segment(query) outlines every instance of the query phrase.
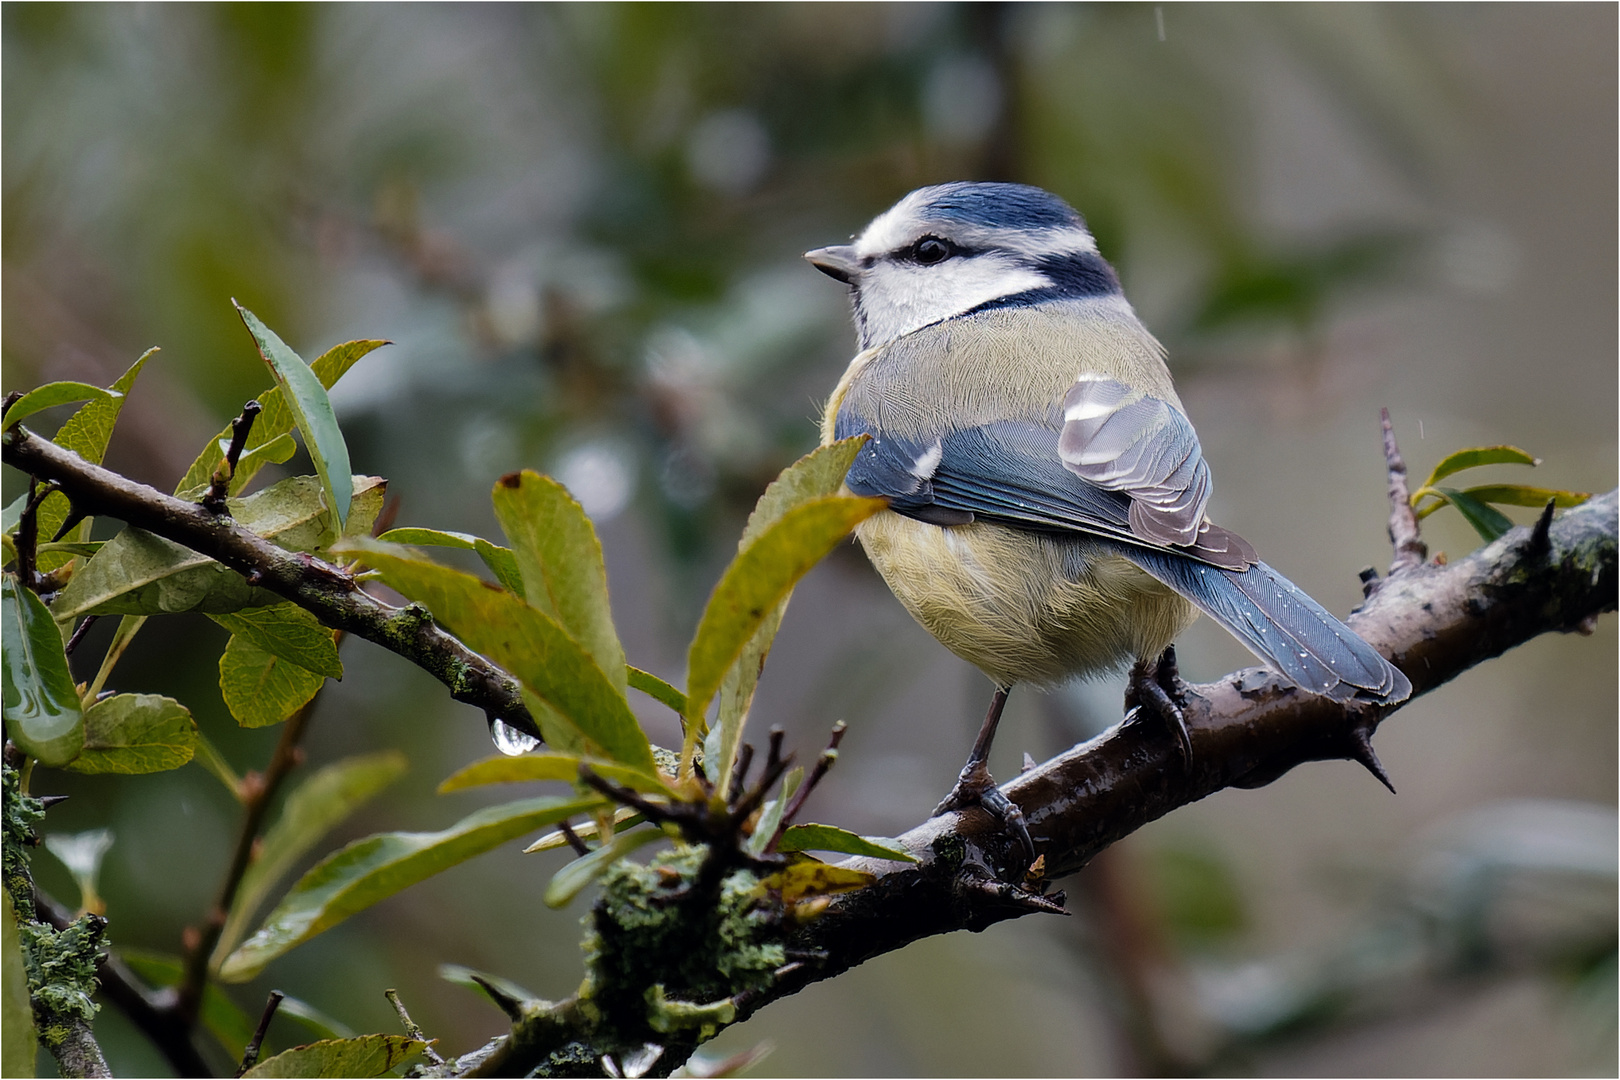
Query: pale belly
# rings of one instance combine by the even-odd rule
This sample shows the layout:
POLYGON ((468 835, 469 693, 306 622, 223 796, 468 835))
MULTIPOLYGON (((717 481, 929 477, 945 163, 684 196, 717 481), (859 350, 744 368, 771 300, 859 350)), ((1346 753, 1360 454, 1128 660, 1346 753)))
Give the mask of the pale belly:
POLYGON ((857 526, 857 536, 885 582, 919 623, 956 654, 974 664, 1001 687, 1022 681, 1050 687, 1073 676, 1089 676, 1117 670, 1139 658, 1154 658, 1197 618, 1191 605, 1121 556, 1085 538, 1026 532, 986 523, 940 528, 885 511, 857 526))

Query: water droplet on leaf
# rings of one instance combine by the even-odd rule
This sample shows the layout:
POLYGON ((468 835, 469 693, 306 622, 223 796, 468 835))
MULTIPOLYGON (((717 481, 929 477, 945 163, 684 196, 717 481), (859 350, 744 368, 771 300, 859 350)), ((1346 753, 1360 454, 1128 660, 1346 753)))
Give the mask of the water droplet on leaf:
POLYGON ((491 738, 498 751, 506 756, 521 756, 540 745, 540 740, 521 731, 496 718, 491 725, 491 738))

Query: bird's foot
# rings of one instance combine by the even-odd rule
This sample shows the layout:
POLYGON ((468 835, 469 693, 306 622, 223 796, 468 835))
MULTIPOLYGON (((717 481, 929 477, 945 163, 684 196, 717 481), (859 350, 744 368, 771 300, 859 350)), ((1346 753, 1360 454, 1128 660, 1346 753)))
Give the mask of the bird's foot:
POLYGON ((1192 760, 1192 745, 1183 710, 1188 685, 1180 678, 1173 644, 1155 661, 1139 660, 1131 670, 1125 700, 1126 708, 1138 707, 1156 715, 1176 736, 1184 767, 1190 768, 1192 760))
POLYGON ((1036 859, 1036 853, 1022 810, 1000 790, 983 761, 970 760, 964 768, 952 790, 936 808, 931 816, 937 817, 946 813, 974 806, 980 807, 999 821, 1002 825, 1019 843, 1025 855, 1024 867, 1032 865, 1036 859))

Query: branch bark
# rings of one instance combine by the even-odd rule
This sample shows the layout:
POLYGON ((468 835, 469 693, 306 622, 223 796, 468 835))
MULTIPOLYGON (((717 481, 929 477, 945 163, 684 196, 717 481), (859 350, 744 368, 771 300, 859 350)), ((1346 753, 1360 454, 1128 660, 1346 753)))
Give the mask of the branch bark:
POLYGON ((491 720, 498 719, 537 738, 540 730, 525 705, 516 679, 437 627, 419 604, 397 608, 373 598, 342 570, 310 555, 289 552, 222 515, 215 515, 198 503, 185 502, 90 462, 18 425, 0 435, 0 460, 36 478, 54 480, 78 512, 114 517, 210 557, 314 613, 324 624, 375 642, 418 665, 449 687, 452 697, 482 709, 491 720))
MULTIPOLYGON (((1076 872, 1109 845, 1171 811, 1227 787, 1263 787, 1305 761, 1340 759, 1364 761, 1371 734, 1390 712, 1309 695, 1262 669, 1244 669, 1217 682, 1190 687, 1185 713, 1195 749, 1192 770, 1183 769, 1176 742, 1153 724, 1124 723, 1011 781, 1002 790, 1021 807, 1052 878, 1076 872)), ((1545 632, 1588 632, 1597 614, 1617 610, 1617 493, 1613 491, 1566 512, 1547 529, 1545 546, 1524 526, 1448 566, 1420 562, 1390 576, 1348 623, 1408 675, 1417 698, 1473 667, 1545 632)), ((962 929, 978 930, 1032 910, 1026 898, 998 880, 997 869, 1012 864, 1007 839, 990 816, 974 808, 930 820, 899 839, 920 861, 916 866, 861 859, 845 863, 879 875, 876 884, 835 900, 821 917, 798 932, 788 947, 826 956, 820 964, 808 964, 739 1009, 739 1020, 771 1001, 926 936, 962 929)))

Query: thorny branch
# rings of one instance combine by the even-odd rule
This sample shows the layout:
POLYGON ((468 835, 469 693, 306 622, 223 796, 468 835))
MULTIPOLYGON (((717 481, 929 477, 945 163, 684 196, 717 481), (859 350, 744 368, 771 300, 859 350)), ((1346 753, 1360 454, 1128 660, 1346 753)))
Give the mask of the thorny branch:
MULTIPOLYGON (((1214 683, 1188 687, 1186 717, 1196 752, 1191 769, 1183 768, 1178 744, 1153 724, 1127 722, 1021 775, 1002 789, 1023 810, 1050 878, 1081 870, 1104 849, 1149 822, 1225 787, 1263 787, 1308 760, 1358 760, 1388 784, 1371 750, 1371 735, 1392 710, 1338 702, 1305 693, 1264 669, 1245 669, 1214 683)), ((1401 668, 1414 684, 1414 697, 1435 689, 1476 665, 1545 632, 1589 632, 1598 614, 1616 610, 1618 493, 1600 496, 1552 521, 1547 516, 1445 566, 1412 557, 1418 541, 1402 479, 1390 482, 1396 567, 1348 622, 1401 668)), ((785 943, 790 956, 809 958, 784 967, 770 988, 733 996, 738 1021, 775 1000, 927 936, 965 929, 977 931, 1030 912, 1062 910, 1054 899, 1007 881, 1017 856, 1005 832, 985 812, 973 808, 932 819, 898 839, 919 860, 916 865, 857 858, 842 864, 875 874, 874 884, 834 899, 820 916, 792 933, 785 943)), ((462 1059, 447 1075, 504 1075, 503 1069, 543 1059, 544 1050, 580 1036, 584 1029, 562 1022, 572 1005, 565 1001, 544 1018, 545 1030, 519 1020, 513 1035, 462 1059)), ((657 1071, 673 1068, 685 1048, 671 1044, 657 1071)), ((1389 435, 1392 469, 1400 460, 1389 435)))
MULTIPOLYGON (((1164 814, 1223 788, 1264 786, 1303 762, 1348 758, 1379 772, 1369 738, 1391 711, 1308 695, 1263 669, 1245 669, 1214 683, 1189 687, 1184 711, 1196 753, 1190 770, 1182 767, 1177 744, 1152 724, 1125 723, 1008 782, 1003 791, 1022 808, 1051 878, 1076 872, 1109 845, 1164 814)), ((1530 528, 1518 528, 1478 551, 1444 566, 1428 563, 1408 501, 1405 467, 1385 419, 1394 556, 1389 579, 1363 574, 1367 601, 1348 622, 1409 676, 1416 696, 1431 691, 1468 669, 1546 631, 1589 631, 1599 613, 1616 610, 1617 492, 1612 492, 1530 528)), ((241 527, 96 467, 18 427, 4 434, 3 459, 36 477, 56 483, 79 508, 116 517, 209 555, 309 609, 326 622, 378 642, 439 676, 458 698, 528 728, 513 679, 432 626, 430 619, 375 602, 335 569, 306 556, 291 555, 241 527), (456 665, 477 665, 471 678, 450 675, 456 665)), ((819 917, 791 933, 786 944, 792 956, 810 958, 785 965, 771 988, 734 998, 739 1021, 771 1001, 924 937, 961 929, 978 930, 1028 912, 1055 910, 1054 900, 1007 881, 1015 854, 996 823, 976 808, 934 818, 899 838, 918 864, 856 859, 847 864, 876 874, 873 885, 833 900, 819 917)), ((447 1072, 488 1072, 511 1042, 536 1039, 519 1021, 512 1036, 449 1066, 447 1072)), ((567 1002, 548 1013, 546 1042, 571 1036, 567 1002)))

